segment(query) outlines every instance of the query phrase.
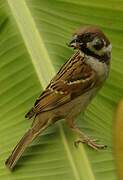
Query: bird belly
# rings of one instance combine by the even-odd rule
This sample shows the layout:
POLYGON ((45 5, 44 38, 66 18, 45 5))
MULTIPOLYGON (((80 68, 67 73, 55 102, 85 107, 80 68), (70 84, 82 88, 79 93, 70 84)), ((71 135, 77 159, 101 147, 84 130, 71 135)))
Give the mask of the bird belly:
POLYGON ((91 100, 95 95, 97 91, 97 88, 94 88, 89 91, 76 98, 70 102, 63 105, 58 108, 57 111, 53 112, 59 116, 64 117, 66 119, 75 118, 78 114, 79 116, 80 112, 84 111, 89 103, 90 103, 91 100))
POLYGON ((96 87, 95 89, 93 89, 85 93, 79 97, 77 99, 73 100, 72 107, 71 107, 69 112, 67 116, 72 118, 72 117, 76 117, 78 115, 82 112, 85 111, 85 110, 92 99, 95 95, 97 91, 96 87))

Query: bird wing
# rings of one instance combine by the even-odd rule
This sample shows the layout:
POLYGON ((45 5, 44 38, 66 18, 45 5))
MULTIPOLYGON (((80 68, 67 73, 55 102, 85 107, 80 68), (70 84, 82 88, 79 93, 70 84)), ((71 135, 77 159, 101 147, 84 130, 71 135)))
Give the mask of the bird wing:
POLYGON ((96 74, 94 70, 89 66, 91 65, 86 64, 84 60, 84 57, 80 56, 80 52, 76 52, 61 68, 54 78, 52 79, 50 83, 40 96, 36 101, 33 108, 36 114, 40 113, 41 112, 48 111, 58 107, 69 102, 75 98, 81 95, 86 92, 94 86, 96 82, 96 74))

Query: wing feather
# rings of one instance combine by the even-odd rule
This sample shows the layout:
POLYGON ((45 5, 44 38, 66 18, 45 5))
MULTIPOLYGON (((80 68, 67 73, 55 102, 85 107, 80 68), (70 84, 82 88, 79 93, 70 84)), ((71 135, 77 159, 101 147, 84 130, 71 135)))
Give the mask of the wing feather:
POLYGON ((37 114, 41 112, 48 111, 58 107, 64 104, 69 102, 73 99, 81 95, 89 90, 95 85, 96 81, 96 74, 94 70, 84 61, 84 57, 80 56, 80 52, 76 52, 61 68, 54 78, 52 79, 50 83, 40 96, 36 101, 33 108, 33 111, 37 114))

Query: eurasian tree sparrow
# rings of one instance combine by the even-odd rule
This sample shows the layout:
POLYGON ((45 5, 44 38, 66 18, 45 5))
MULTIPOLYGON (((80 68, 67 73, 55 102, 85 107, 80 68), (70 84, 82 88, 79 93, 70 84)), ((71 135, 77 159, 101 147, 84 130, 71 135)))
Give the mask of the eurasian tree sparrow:
POLYGON ((9 158, 6 160, 6 164, 9 169, 13 169, 21 155, 32 141, 44 130, 50 125, 54 124, 57 121, 64 118, 70 128, 78 134, 80 138, 75 143, 83 142, 94 149, 104 148, 106 146, 98 144, 93 140, 83 133, 75 124, 75 118, 81 111, 85 111, 85 109, 97 92, 102 86, 105 80, 107 79, 110 67, 111 51, 111 45, 109 41, 102 31, 98 27, 92 26, 93 27, 87 27, 81 28, 76 31, 71 42, 70 41, 69 47, 72 47, 77 50, 68 60, 61 68, 59 71, 51 81, 47 87, 36 101, 34 105, 31 110, 27 113, 25 117, 30 119, 34 118, 31 128, 28 130, 16 146, 13 151, 9 158))

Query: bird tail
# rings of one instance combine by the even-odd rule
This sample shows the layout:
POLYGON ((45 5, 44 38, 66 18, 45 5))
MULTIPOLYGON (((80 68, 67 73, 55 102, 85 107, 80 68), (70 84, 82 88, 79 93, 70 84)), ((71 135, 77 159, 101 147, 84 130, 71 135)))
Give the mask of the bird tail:
POLYGON ((31 108, 29 112, 25 115, 25 118, 31 119, 35 114, 35 112, 34 108, 31 108))
POLYGON ((35 125, 25 133, 25 134, 16 146, 12 152, 12 153, 6 161, 5 163, 7 167, 11 170, 12 170, 21 156, 30 143, 44 130, 52 123, 49 123, 49 121, 46 121, 46 123, 43 123, 41 126, 39 123, 35 123, 37 124, 35 125))

